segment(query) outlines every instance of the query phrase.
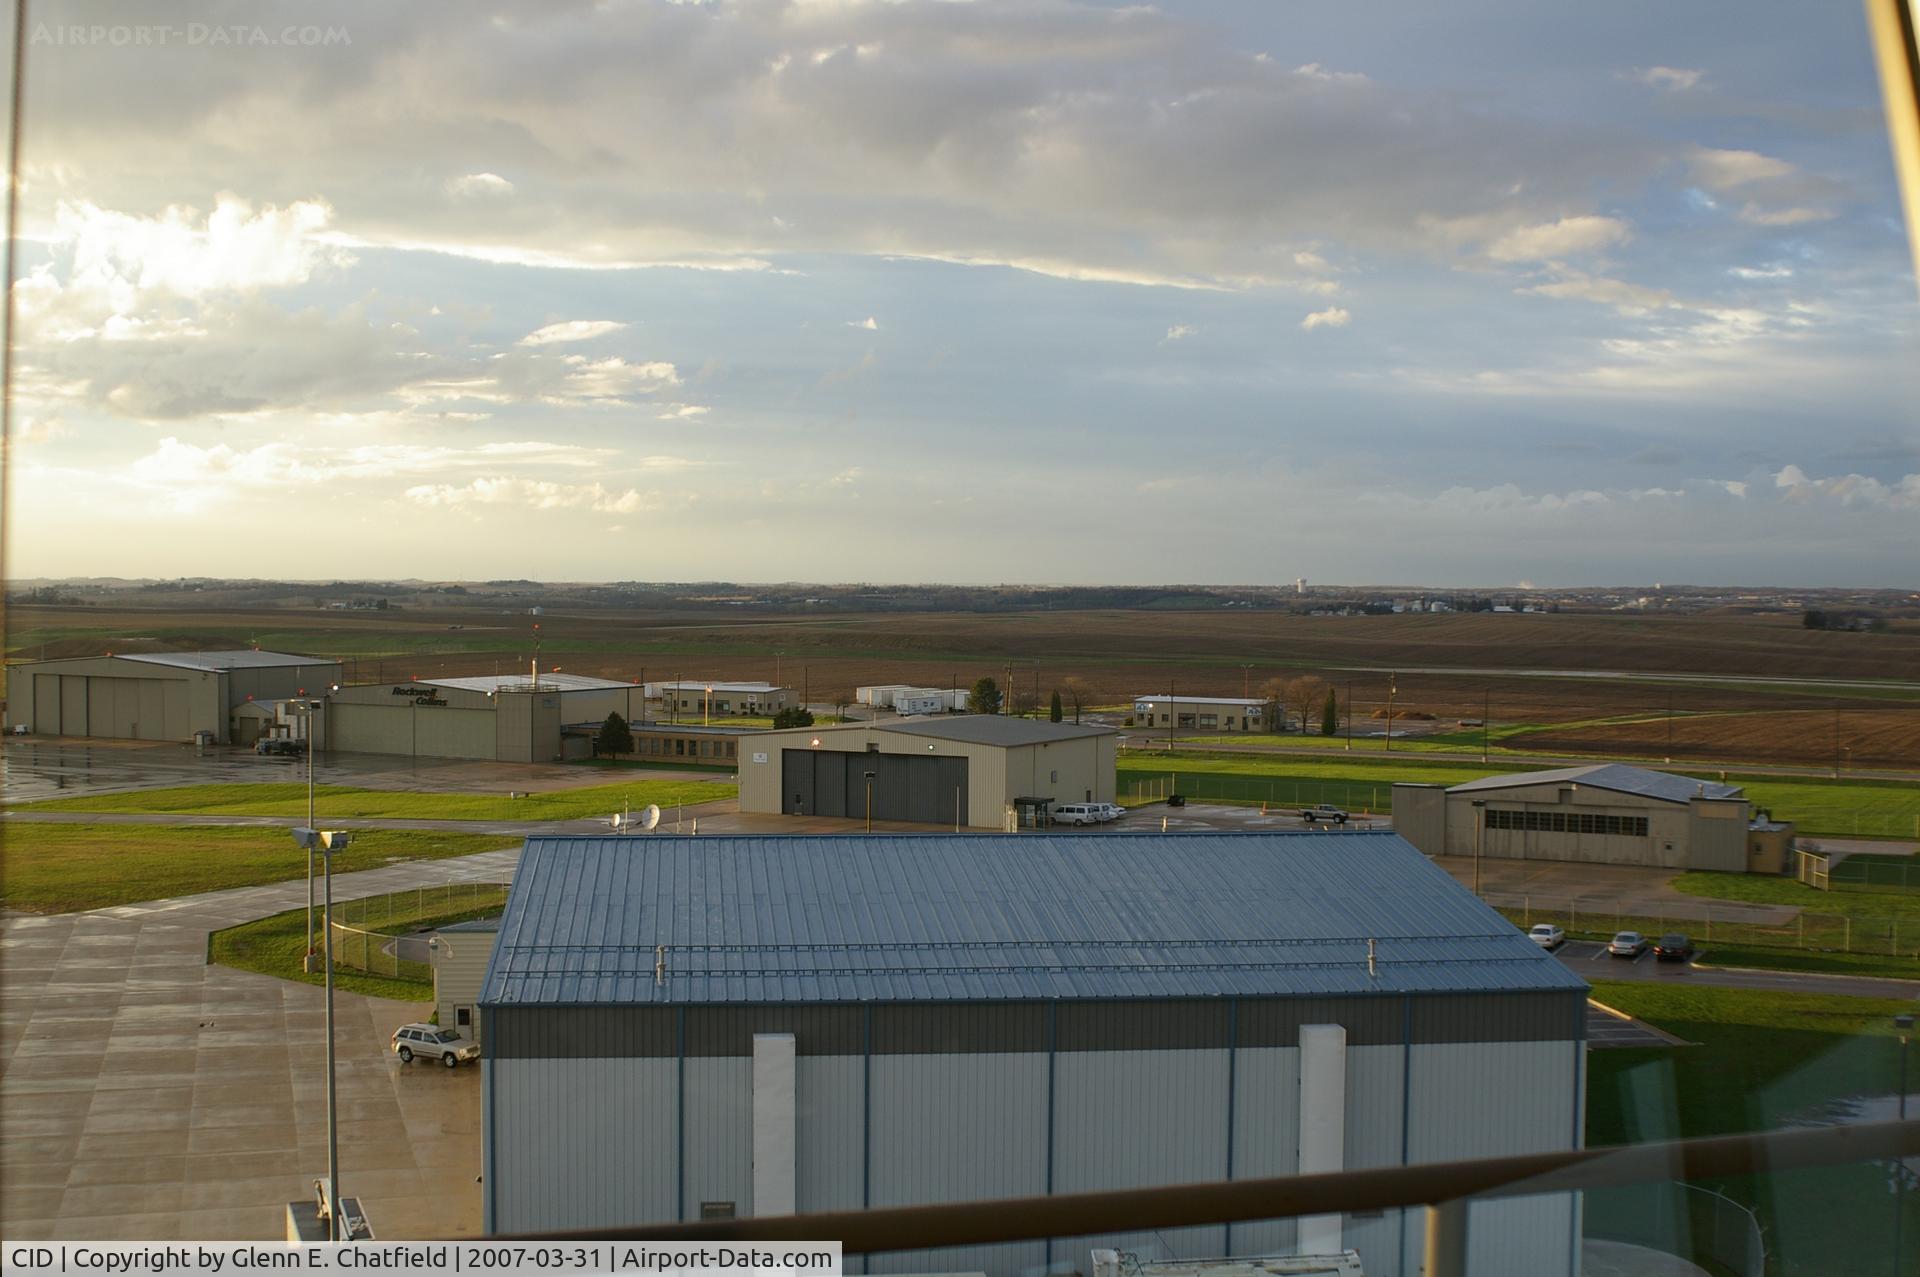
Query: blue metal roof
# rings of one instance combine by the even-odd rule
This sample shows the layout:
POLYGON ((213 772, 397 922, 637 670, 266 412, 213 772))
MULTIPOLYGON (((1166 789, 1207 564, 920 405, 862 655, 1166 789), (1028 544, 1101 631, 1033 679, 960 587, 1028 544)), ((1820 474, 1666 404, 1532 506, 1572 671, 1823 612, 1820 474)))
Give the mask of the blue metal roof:
POLYGON ((1284 833, 539 837, 526 840, 481 999, 483 1005, 685 1004, 1098 999, 1230 996, 1327 996, 1414 991, 1581 990, 1586 985, 1395 833, 1284 833), (1377 975, 1367 973, 1367 939, 1376 941, 1377 975))

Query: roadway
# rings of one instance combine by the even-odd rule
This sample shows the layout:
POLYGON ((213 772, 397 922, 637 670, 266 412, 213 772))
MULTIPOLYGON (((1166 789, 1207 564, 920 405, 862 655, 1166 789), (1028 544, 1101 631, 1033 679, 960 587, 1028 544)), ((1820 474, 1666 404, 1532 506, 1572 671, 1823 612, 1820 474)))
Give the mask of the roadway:
MULTIPOLYGON (((1570 970, 1585 980, 1620 980, 1788 992, 1920 1000, 1920 981, 1809 972, 1769 971, 1744 968, 1720 968, 1699 960, 1685 963, 1657 963, 1650 948, 1633 960, 1610 957, 1603 943, 1570 940, 1555 950, 1555 956, 1570 970)), ((1700 956, 1711 959, 1710 948, 1700 956)))

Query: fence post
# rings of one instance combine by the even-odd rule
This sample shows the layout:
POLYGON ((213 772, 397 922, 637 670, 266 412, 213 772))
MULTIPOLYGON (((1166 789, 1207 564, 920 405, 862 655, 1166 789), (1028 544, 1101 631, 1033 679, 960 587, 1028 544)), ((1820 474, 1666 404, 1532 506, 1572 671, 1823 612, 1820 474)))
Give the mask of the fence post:
POLYGON ((1851 953, 1851 915, 1843 915, 1844 931, 1843 952, 1851 953))

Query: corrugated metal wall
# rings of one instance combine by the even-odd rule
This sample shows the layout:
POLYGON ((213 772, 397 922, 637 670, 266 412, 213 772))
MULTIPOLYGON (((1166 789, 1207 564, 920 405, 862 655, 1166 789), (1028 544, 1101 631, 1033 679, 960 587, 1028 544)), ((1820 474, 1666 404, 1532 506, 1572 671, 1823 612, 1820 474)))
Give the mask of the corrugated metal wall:
MULTIPOLYGON (((832 1020, 802 1025, 796 1085, 799 1209, 810 1211, 1054 1193, 1292 1173, 1298 1167, 1299 1053, 1296 1045, 1227 1047, 1227 1040, 1297 1039, 1297 1023, 1340 1023, 1329 1011, 1350 1008, 1344 1163, 1349 1169, 1573 1147, 1579 1141, 1581 1042, 1542 1038, 1550 998, 1563 1033, 1577 1033, 1574 998, 1478 995, 1235 1007, 1133 1004, 1062 1006, 807 1008, 832 1020), (1105 1049, 1104 1038, 1171 1043, 1180 1033, 1215 1045, 1185 1049, 1105 1049), (951 1014, 966 1045, 929 1037, 926 1021, 951 1014), (1504 1032, 1506 1041, 1433 1041, 1504 1032), (986 1039, 1019 1044, 1017 1050, 979 1050, 986 1039)), ((558 1229, 699 1216, 701 1202, 732 1201, 741 1215, 751 1212, 751 1062, 736 1040, 753 1031, 796 1031, 795 1008, 622 1008, 499 1008, 487 1026, 493 1127, 488 1181, 496 1229, 558 1229), (681 1067, 685 1070, 685 1164, 678 1136, 681 1067)), ((978 1270, 1006 1277, 1048 1263, 1081 1264, 1094 1244, 1183 1258, 1289 1251, 1297 1230, 1290 1220, 1210 1228, 872 1257, 872 1273, 978 1270)), ((1567 1198, 1532 1198, 1474 1208, 1472 1272, 1544 1277, 1572 1271, 1577 1222, 1567 1198)), ((1371 1277, 1417 1277, 1422 1231, 1418 1212, 1346 1218, 1345 1243, 1361 1251, 1371 1277)))

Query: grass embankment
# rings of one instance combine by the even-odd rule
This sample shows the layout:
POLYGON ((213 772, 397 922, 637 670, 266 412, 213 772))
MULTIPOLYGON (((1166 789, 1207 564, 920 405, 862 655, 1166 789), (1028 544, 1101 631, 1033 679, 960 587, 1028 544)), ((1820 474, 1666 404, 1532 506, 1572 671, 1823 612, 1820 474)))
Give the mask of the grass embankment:
MULTIPOLYGON (((283 829, 255 828, 9 823, 0 839, 0 904, 13 909, 45 913, 68 912, 304 878, 307 859, 283 829)), ((336 874, 376 868, 395 861, 442 859, 516 846, 518 839, 431 831, 367 831, 356 834, 348 849, 334 856, 336 874)))
MULTIPOLYGON (((1476 779, 1534 769, 1487 766, 1414 757, 1402 760, 1233 755, 1190 756, 1129 750, 1117 763, 1121 802, 1136 799, 1170 776, 1177 778, 1179 793, 1204 800, 1288 805, 1332 802, 1353 811, 1387 812, 1391 809, 1391 784, 1399 782, 1453 785, 1476 779)), ((1780 819, 1794 821, 1800 834, 1819 836, 1920 837, 1920 783, 1845 777, 1838 779, 1744 775, 1728 771, 1726 782, 1743 786, 1747 797, 1780 819)), ((1675 768, 1673 772, 1718 781, 1723 772, 1675 768)))
MULTIPOLYGON (((1595 1146, 1761 1130, 1832 1119, 1852 1096, 1886 1096, 1896 1091, 1899 1062, 1891 1018, 1914 1010, 1914 1002, 1603 981, 1594 983, 1595 998, 1699 1045, 1695 1047, 1612 1049, 1590 1053, 1587 1138, 1595 1146)), ((1721 1180, 1708 1183, 1758 1211, 1772 1254, 1767 1271, 1777 1277, 1874 1277, 1894 1271, 1893 1227, 1900 1200, 1889 1191, 1890 1171, 1885 1162, 1721 1180)), ((1680 1194, 1670 1185, 1588 1194, 1589 1231, 1605 1235, 1610 1225, 1643 1226, 1648 1213, 1680 1194)), ((1907 1240, 1920 1236, 1920 1191, 1907 1192, 1902 1227, 1907 1240)))
MULTIPOLYGON (((208 959, 221 965, 315 985, 324 985, 324 975, 303 970, 308 936, 307 910, 301 908, 211 933, 208 942, 208 959)), ((434 902, 415 910, 398 909, 382 916, 380 930, 390 933, 421 932, 476 918, 497 916, 504 907, 507 891, 506 887, 468 897, 464 908, 450 911, 434 902)), ((338 989, 367 996, 404 1001, 430 1001, 433 994, 433 981, 379 975, 343 968, 336 957, 335 985, 338 989)))
MULTIPOLYGON (((425 793, 321 785, 316 792, 316 807, 321 819, 366 818, 520 821, 541 821, 592 818, 628 807, 690 805, 735 797, 737 788, 721 782, 651 780, 526 794, 516 799, 503 794, 425 793)), ((307 787, 297 783, 238 783, 198 785, 51 800, 32 804, 32 810, 153 814, 240 815, 305 818, 307 787)))

